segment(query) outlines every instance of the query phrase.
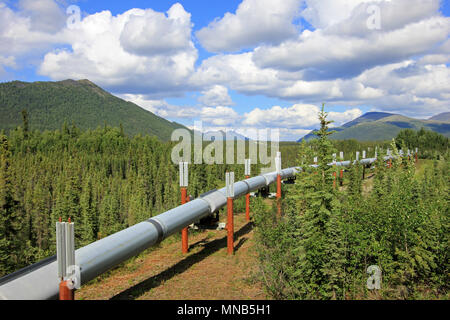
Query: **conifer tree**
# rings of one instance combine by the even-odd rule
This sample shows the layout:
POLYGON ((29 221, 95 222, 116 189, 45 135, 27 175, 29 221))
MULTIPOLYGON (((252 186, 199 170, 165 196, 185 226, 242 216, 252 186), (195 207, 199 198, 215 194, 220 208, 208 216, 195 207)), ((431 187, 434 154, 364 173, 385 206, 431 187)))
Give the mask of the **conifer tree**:
POLYGON ((102 238, 121 230, 121 223, 119 213, 119 209, 120 205, 117 196, 118 195, 114 192, 108 192, 103 199, 100 207, 99 220, 99 225, 100 225, 99 229, 100 237, 102 238))
POLYGON ((343 224, 336 192, 333 188, 333 168, 327 164, 332 161, 331 156, 334 151, 333 147, 328 138, 329 134, 328 127, 331 122, 327 120, 327 115, 323 106, 319 116, 321 127, 317 134, 319 139, 314 143, 318 159, 318 168, 312 168, 305 163, 312 157, 303 143, 299 157, 303 170, 299 175, 294 189, 288 195, 285 201, 299 211, 288 209, 284 218, 276 229, 278 235, 276 241, 284 246, 276 246, 271 255, 276 256, 282 255, 285 259, 287 257, 277 250, 286 251, 293 254, 286 263, 276 262, 268 258, 271 266, 283 265, 283 271, 280 277, 281 284, 287 281, 291 298, 344 298, 342 289, 345 275, 345 260, 343 224))
POLYGON ((26 109, 22 110, 21 115, 22 115, 23 127, 24 139, 27 139, 29 134, 29 129, 28 114, 26 110, 24 110, 26 109))
MULTIPOLYGON (((81 222, 80 215, 80 195, 81 191, 80 178, 77 168, 76 161, 72 158, 68 160, 68 166, 66 170, 66 174, 64 192, 64 218, 66 219, 70 218, 78 223, 81 222)), ((79 230, 78 232, 78 239, 79 237, 79 230)))
POLYGON ((31 214, 33 217, 32 221, 33 223, 33 231, 36 244, 39 250, 44 250, 48 248, 48 242, 50 239, 50 229, 52 225, 50 222, 50 205, 49 203, 50 195, 44 184, 42 180, 38 180, 34 187, 33 198, 32 197, 33 208, 31 214))
POLYGON ((333 188, 333 167, 328 165, 332 160, 333 146, 328 137, 332 132, 328 131, 331 121, 327 121, 327 114, 322 105, 322 111, 318 114, 321 126, 317 133, 318 138, 317 145, 318 167, 312 179, 313 185, 308 186, 309 192, 305 192, 305 211, 302 217, 302 237, 300 245, 304 253, 299 261, 298 267, 311 277, 305 285, 303 291, 305 297, 321 297, 337 298, 336 290, 342 282, 343 272, 343 245, 342 222, 340 216, 339 202, 333 188))
POLYGON ((84 182, 80 198, 81 219, 79 225, 77 226, 80 231, 80 245, 86 245, 96 240, 96 236, 98 231, 97 220, 97 215, 94 200, 92 188, 92 183, 90 175, 87 175, 84 182))
POLYGON ((18 202, 13 198, 12 187, 10 177, 10 161, 11 153, 10 153, 8 140, 6 136, 2 135, 0 137, 0 275, 3 275, 14 270, 15 265, 20 264, 20 243, 18 237, 21 226, 21 218, 18 214, 18 202))
POLYGON ((348 170, 349 174, 348 194, 349 194, 353 201, 357 201, 361 198, 362 188, 362 182, 361 177, 362 173, 361 166, 359 163, 353 163, 348 170))

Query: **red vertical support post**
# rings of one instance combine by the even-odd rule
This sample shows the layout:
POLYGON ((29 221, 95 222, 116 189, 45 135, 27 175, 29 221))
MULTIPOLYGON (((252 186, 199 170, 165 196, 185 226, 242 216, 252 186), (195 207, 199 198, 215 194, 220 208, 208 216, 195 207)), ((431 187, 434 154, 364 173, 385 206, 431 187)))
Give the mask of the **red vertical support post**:
POLYGON ((343 171, 341 168, 340 173, 340 186, 343 186, 343 171))
POLYGON ((187 201, 187 188, 183 187, 181 187, 181 204, 185 204, 187 201))
MULTIPOLYGON (((187 201, 187 197, 188 175, 188 163, 186 162, 180 162, 179 166, 180 170, 180 181, 181 199, 181 203, 182 205, 186 203, 187 201)), ((184 227, 181 232, 182 238, 182 253, 184 254, 188 253, 188 227, 184 227)))
POLYGON ((227 204, 227 251, 228 255, 233 255, 234 251, 234 220, 233 209, 234 187, 234 172, 226 172, 226 182, 227 204))
POLYGON ((70 288, 72 283, 71 280, 67 280, 65 281, 61 281, 59 287, 59 300, 74 300, 74 290, 70 288))
MULTIPOLYGON (((250 221, 250 193, 247 193, 246 196, 246 205, 245 203, 246 211, 246 220, 249 221, 250 221)), ((249 159, 245 159, 245 178, 248 179, 250 178, 250 170, 251 160, 249 159)))

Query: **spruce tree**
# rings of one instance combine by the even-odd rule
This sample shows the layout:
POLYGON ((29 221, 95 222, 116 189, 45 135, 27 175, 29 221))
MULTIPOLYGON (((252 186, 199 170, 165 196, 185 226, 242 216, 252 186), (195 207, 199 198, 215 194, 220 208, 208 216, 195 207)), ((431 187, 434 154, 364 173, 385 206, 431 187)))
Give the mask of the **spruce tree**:
POLYGON ((50 205, 49 203, 50 195, 42 180, 38 180, 34 188, 33 196, 32 200, 33 206, 32 212, 33 232, 36 243, 39 250, 44 250, 48 248, 51 233, 50 228, 54 225, 50 223, 50 205))
MULTIPOLYGON (((322 111, 318 114, 321 126, 317 133, 318 138, 315 144, 318 160, 318 168, 312 168, 302 163, 304 170, 299 176, 294 190, 287 198, 288 203, 292 205, 292 199, 298 203, 295 207, 301 211, 295 213, 289 209, 285 223, 287 233, 284 237, 297 239, 290 243, 294 246, 290 249, 295 255, 292 275, 288 278, 295 290, 295 297, 304 299, 325 298, 343 298, 343 284, 345 272, 345 261, 343 225, 338 198, 336 192, 333 188, 333 176, 334 168, 328 165, 332 160, 333 146, 327 137, 332 133, 327 130, 331 122, 327 120, 327 114, 322 105, 322 111), (292 226, 299 226, 293 229, 292 226)), ((312 158, 306 153, 299 156, 300 160, 312 158)), ((306 149, 303 144, 302 149, 306 149)))
POLYGON ((23 129, 24 139, 27 139, 29 135, 29 129, 28 114, 26 110, 25 109, 21 112, 23 124, 23 129))
POLYGON ((18 209, 19 203, 13 197, 11 180, 10 179, 10 160, 11 154, 7 137, 1 134, 0 139, 0 275, 3 275, 12 271, 16 265, 21 264, 20 253, 20 243, 18 235, 21 228, 21 218, 18 214, 18 209))
POLYGON ((92 188, 92 183, 91 176, 88 174, 84 181, 80 198, 81 219, 77 229, 80 229, 80 245, 86 245, 96 240, 96 236, 98 231, 97 220, 97 214, 95 206, 92 188))

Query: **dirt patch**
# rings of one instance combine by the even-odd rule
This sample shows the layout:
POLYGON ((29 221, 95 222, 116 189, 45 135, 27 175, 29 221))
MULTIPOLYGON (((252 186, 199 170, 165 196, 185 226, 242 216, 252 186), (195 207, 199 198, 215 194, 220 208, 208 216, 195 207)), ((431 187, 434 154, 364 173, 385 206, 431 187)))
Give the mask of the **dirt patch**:
POLYGON ((226 230, 206 230, 189 234, 189 253, 184 256, 181 252, 181 237, 177 235, 171 237, 162 242, 159 247, 139 256, 92 282, 84 286, 76 292, 76 299, 92 300, 119 299, 140 299, 147 300, 154 299, 189 300, 206 299, 210 300, 259 299, 268 299, 260 283, 256 281, 254 275, 257 268, 257 259, 253 239, 253 223, 245 221, 245 214, 235 214, 235 253, 232 257, 227 255, 226 230))

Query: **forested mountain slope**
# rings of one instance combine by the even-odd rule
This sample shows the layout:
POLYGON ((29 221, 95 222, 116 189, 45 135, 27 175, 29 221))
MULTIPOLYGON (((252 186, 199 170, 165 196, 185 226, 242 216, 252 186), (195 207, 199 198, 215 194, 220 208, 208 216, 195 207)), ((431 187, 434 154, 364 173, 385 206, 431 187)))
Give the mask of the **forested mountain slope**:
MULTIPOLYGON (((380 141, 389 140, 396 137, 399 132, 404 129, 420 130, 422 128, 436 132, 450 138, 450 122, 434 120, 425 120, 410 118, 405 116, 387 113, 375 112, 369 112, 360 117, 349 122, 339 127, 333 128, 331 129, 335 131, 329 138, 336 140, 355 139, 359 141, 380 141)), ((298 141, 305 139, 306 141, 315 138, 313 131, 298 141)), ((443 119, 443 117, 438 117, 439 119, 443 119)))
POLYGON ((69 125, 73 124, 82 129, 94 129, 105 124, 116 127, 123 126, 125 133, 129 135, 144 134, 154 135, 163 140, 169 140, 173 130, 184 126, 177 123, 171 122, 141 108, 133 103, 125 101, 107 92, 88 80, 65 80, 57 82, 37 82, 31 83, 16 81, 5 83, 0 83, 0 129, 10 130, 22 124, 21 111, 26 110, 28 114, 30 129, 49 130, 60 129, 63 122, 67 121, 69 125))

